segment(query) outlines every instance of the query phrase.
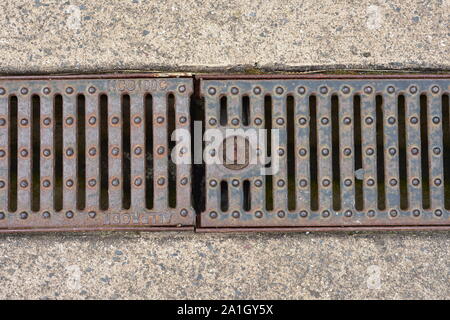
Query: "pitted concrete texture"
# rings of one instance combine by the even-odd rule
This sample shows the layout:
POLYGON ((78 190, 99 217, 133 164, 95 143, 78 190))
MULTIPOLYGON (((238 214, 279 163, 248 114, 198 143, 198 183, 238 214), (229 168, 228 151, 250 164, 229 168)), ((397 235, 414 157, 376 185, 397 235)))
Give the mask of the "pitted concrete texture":
POLYGON ((163 233, 131 233, 24 235, 0 236, 0 299, 26 298, 45 299, 142 299, 207 298, 246 299, 367 299, 380 298, 411 299, 448 299, 450 295, 450 232, 425 233, 398 233, 223 234, 163 233))
POLYGON ((449 56, 449 0, 344 1, 326 0, 321 1, 273 0, 195 0, 173 1, 131 0, 73 0, 69 1, 51 0, 9 0, 0 2, 0 72, 18 73, 129 70, 173 70, 187 71, 235 69, 256 67, 270 70, 346 68, 377 68, 448 69, 450 65, 449 56))

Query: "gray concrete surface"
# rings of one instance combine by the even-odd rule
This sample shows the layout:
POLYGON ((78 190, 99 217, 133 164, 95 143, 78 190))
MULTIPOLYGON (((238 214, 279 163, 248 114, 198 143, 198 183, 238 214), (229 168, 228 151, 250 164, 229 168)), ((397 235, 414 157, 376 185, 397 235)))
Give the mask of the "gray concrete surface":
POLYGON ((48 299, 78 298, 139 299, 183 298, 290 299, 360 299, 383 298, 410 299, 448 299, 450 295, 449 279, 450 275, 450 232, 418 233, 263 234, 236 234, 144 233, 72 234, 66 235, 0 236, 0 298, 25 298, 48 299))
MULTIPOLYGON (((197 71, 257 68, 272 70, 300 70, 345 67, 366 69, 377 68, 449 70, 449 1, 349 1, 277 0, 265 1, 211 0, 195 1, 93 0, 89 1, 5 0, 0 3, 0 73, 90 72, 112 70, 146 70, 197 71)), ((59 298, 276 298, 323 299, 380 298, 425 299, 450 297, 450 232, 388 233, 234 234, 150 233, 66 234, 0 236, 0 298, 59 298)))
POLYGON ((137 69, 156 70, 217 70, 239 66, 284 69, 319 69, 334 67, 373 68, 391 68, 436 69, 449 68, 449 0, 344 1, 326 0, 189 0, 179 1, 125 0, 64 1, 56 0, 5 0, 0 2, 0 72, 59 72, 137 69))

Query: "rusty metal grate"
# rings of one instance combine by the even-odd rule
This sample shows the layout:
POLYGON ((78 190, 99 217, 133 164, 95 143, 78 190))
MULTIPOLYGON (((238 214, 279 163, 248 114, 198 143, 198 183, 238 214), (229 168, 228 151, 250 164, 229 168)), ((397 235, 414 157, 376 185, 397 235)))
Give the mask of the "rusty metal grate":
POLYGON ((205 146, 205 150, 225 163, 205 165, 205 208, 200 217, 200 226, 206 230, 246 228, 319 228, 336 229, 342 227, 361 229, 368 227, 450 227, 450 139, 449 100, 450 82, 448 78, 422 79, 394 77, 382 79, 330 79, 326 77, 319 79, 279 79, 275 79, 203 78, 200 84, 201 94, 205 102, 205 130, 216 129, 226 137, 226 129, 278 129, 279 143, 275 143, 274 135, 269 135, 265 148, 256 147, 256 152, 269 158, 278 155, 279 170, 269 175, 261 174, 261 167, 270 167, 273 163, 264 162, 255 164, 248 164, 249 142, 245 136, 240 144, 229 134, 218 147, 205 146), (233 149, 231 164, 223 154, 227 147, 233 149), (243 162, 236 163, 239 156, 243 162))
POLYGON ((299 77, 294 75, 236 76, 212 75, 195 78, 169 78, 146 74, 40 77, 12 77, 0 79, 0 232, 80 230, 193 230, 196 225, 198 231, 277 230, 450 229, 450 78, 446 76, 338 76, 316 75, 299 77), (176 132, 182 130, 195 139, 181 145, 176 132), (203 134, 199 134, 196 120, 202 120, 203 134), (174 162, 174 156, 188 161, 174 162), (252 130, 257 133, 256 138, 248 134, 252 130), (193 90, 195 80, 200 90, 193 90), (198 163, 198 154, 204 156, 198 163))
POLYGON ((192 78, 125 78, 115 77, 105 78, 101 76, 84 79, 76 77, 6 79, 0 80, 0 232, 35 230, 103 230, 107 229, 156 230, 160 229, 193 227, 195 216, 191 201, 191 168, 189 164, 174 165, 169 158, 173 144, 169 139, 173 130, 180 128, 190 129, 189 101, 192 90, 192 78))

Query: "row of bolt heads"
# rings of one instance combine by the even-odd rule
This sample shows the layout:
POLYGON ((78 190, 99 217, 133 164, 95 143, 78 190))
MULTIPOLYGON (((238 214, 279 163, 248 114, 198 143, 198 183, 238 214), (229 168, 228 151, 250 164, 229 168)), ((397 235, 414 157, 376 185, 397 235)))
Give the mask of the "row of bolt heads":
MULTIPOLYGON (((330 90, 325 86, 319 87, 319 92, 322 94, 327 94, 330 90)), ((364 93, 369 94, 373 93, 373 87, 368 86, 363 89, 364 93)), ((351 91, 350 87, 344 85, 341 90, 345 94, 349 94, 351 91)), ((239 88, 233 86, 230 91, 232 95, 237 95, 239 92, 239 88)), ((418 92, 418 88, 415 86, 410 86, 409 90, 411 94, 415 94, 418 92)), ((215 87, 210 87, 207 92, 211 95, 215 95, 217 91, 215 87)), ((297 89, 297 92, 302 95, 306 93, 306 88, 302 86, 297 89)), ((275 92, 280 95, 284 93, 284 87, 276 87, 275 92)), ((436 85, 431 88, 432 93, 436 94, 439 93, 440 88, 436 85)), ((260 87, 253 88, 253 93, 257 95, 261 94, 262 90, 260 87)), ((392 86, 388 86, 386 89, 387 92, 391 94, 395 92, 395 88, 392 86)))
MULTIPOLYGON (((322 94, 327 94, 329 90, 326 86, 319 87, 319 92, 322 94)), ((350 87, 344 85, 341 90, 345 95, 351 92, 350 87)), ((373 93, 373 87, 367 86, 362 90, 367 94, 373 93)), ((73 94, 76 90, 72 87, 67 87, 64 91, 68 94, 73 94)), ((210 87, 207 92, 211 95, 215 95, 217 91, 215 87, 210 87)), ((418 88, 415 86, 411 86, 409 90, 412 95, 418 92, 418 88)), ((276 93, 280 95, 284 93, 284 88, 278 86, 275 90, 276 93)), ((299 87, 297 90, 298 93, 302 95, 306 93, 306 87, 299 87)), ((431 89, 432 93, 439 93, 440 88, 434 84, 431 89)), ((232 94, 237 95, 239 92, 239 88, 233 86, 230 91, 232 94)), ((262 93, 262 89, 259 87, 255 87, 252 92, 257 95, 262 93)), ((395 92, 395 88, 392 86, 388 86, 386 89, 387 92, 391 94, 395 92)), ((25 87, 20 89, 20 93, 24 95, 28 94, 29 90, 25 87)), ((44 87, 42 91, 46 95, 51 93, 51 89, 48 87, 44 87)), ((179 92, 184 93, 186 89, 185 85, 181 85, 177 88, 179 92)), ((90 94, 93 94, 98 90, 92 86, 87 89, 90 94)), ((4 95, 7 91, 3 88, 0 88, 0 95, 4 95)))
MULTIPOLYGON (((65 90, 66 94, 73 94, 76 90, 72 87, 67 87, 65 90)), ((23 86, 20 90, 21 95, 25 95, 29 93, 29 89, 23 86)), ((181 85, 177 88, 180 93, 184 93, 186 91, 186 87, 185 85, 181 85)), ((88 88, 88 93, 92 94, 96 93, 97 89, 93 86, 92 86, 88 88)), ((51 89, 48 87, 44 87, 42 90, 43 93, 47 95, 51 93, 51 89)), ((2 95, 6 94, 6 92, 5 88, 0 88, 0 95, 2 95)))
MULTIPOLYGON (((232 217, 237 219, 240 218, 241 214, 239 211, 232 211, 231 214, 232 217)), ((343 213, 344 216, 349 218, 353 216, 353 210, 347 210, 343 213)), ((211 219, 215 219, 218 217, 218 213, 216 211, 212 211, 208 214, 211 219)), ((397 217, 399 213, 394 209, 389 211, 389 215, 393 218, 397 217)), ((330 217, 331 214, 329 210, 324 210, 321 214, 322 217, 326 218, 330 217)), ((374 209, 367 211, 367 216, 371 218, 375 217, 376 213, 374 209)), ((286 212, 280 209, 277 213, 278 218, 283 218, 286 216, 286 212)), ((302 210, 299 214, 300 217, 304 218, 308 217, 308 211, 302 210)), ((254 214, 256 218, 263 218, 263 212, 258 210, 254 214)), ((422 211, 416 209, 412 211, 413 216, 419 217, 422 211)), ((435 216, 440 217, 443 215, 443 211, 439 209, 434 211, 435 216)))
MULTIPOLYGON (((181 209, 179 214, 183 217, 187 217, 189 213, 187 209, 181 209)), ((65 213, 66 218, 71 219, 74 217, 74 212, 70 210, 65 213)), ((24 220, 28 218, 28 213, 24 211, 19 214, 20 219, 24 220)), ((49 219, 51 216, 50 212, 46 211, 42 212, 42 217, 45 219, 49 219)), ((97 214, 95 211, 88 211, 88 216, 93 219, 96 218, 97 214)), ((0 220, 2 220, 6 218, 6 217, 5 213, 1 212, 0 213, 0 220)))

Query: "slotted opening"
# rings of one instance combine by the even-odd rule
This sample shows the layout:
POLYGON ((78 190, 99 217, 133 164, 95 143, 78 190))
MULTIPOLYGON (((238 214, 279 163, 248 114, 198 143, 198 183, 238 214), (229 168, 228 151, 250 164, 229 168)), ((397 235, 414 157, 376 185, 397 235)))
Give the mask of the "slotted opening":
POLYGON ((355 95, 353 98, 354 124, 354 143, 355 155, 354 159, 355 181, 355 207, 357 211, 362 211, 364 207, 363 194, 363 180, 361 176, 358 172, 360 172, 363 170, 362 155, 362 147, 361 108, 361 99, 359 95, 355 95))
POLYGON ((443 155, 444 167, 444 194, 445 192, 444 205, 446 210, 450 210, 450 128, 449 105, 449 95, 445 93, 442 97, 442 113, 443 135, 443 155))
POLYGON ((18 101, 16 96, 11 96, 9 99, 9 192, 8 196, 9 196, 8 206, 9 211, 14 212, 17 210, 17 123, 18 101))
POLYGON ((228 183, 225 181, 221 181, 220 188, 220 202, 221 210, 224 212, 228 211, 229 206, 228 189, 228 183))
POLYGON ((220 99, 220 125, 223 126, 227 125, 228 120, 227 109, 227 98, 226 96, 222 96, 220 99))
POLYGON ((333 210, 337 211, 341 210, 341 198, 340 175, 340 148, 339 125, 339 99, 337 95, 333 95, 331 99, 331 115, 332 137, 332 165, 333 187, 333 210))
POLYGON ((421 146, 421 158, 422 180, 422 199, 423 209, 430 209, 430 197, 429 174, 429 168, 428 145, 428 137, 427 108, 427 97, 425 94, 421 94, 420 99, 420 124, 421 146))
POLYGON ((40 207, 40 139, 40 97, 37 95, 32 96, 31 114, 32 112, 31 119, 31 154, 32 177, 31 190, 31 210, 35 212, 39 211, 40 207))
MULTIPOLYGON (((271 133, 272 125, 272 99, 270 95, 266 95, 264 101, 264 111, 266 135, 266 140, 265 144, 266 148, 266 162, 265 167, 270 169, 271 165, 271 161, 269 160, 271 156, 271 149, 272 143, 271 141, 272 137, 271 133)), ((265 190, 266 210, 270 211, 273 210, 273 179, 272 175, 266 174, 265 179, 265 190)))
POLYGON ((403 210, 407 210, 409 206, 408 202, 407 181, 407 158, 406 152, 407 148, 406 143, 406 108, 405 99, 404 95, 398 95, 398 129, 399 134, 398 138, 399 146, 399 168, 400 190, 400 208, 403 210))
POLYGON ((101 94, 99 104, 100 114, 100 210, 107 210, 109 206, 108 193, 108 134, 108 98, 106 94, 101 94))
POLYGON ((144 96, 145 128, 145 166, 146 174, 145 181, 146 179, 145 191, 146 197, 145 201, 147 209, 153 209, 153 196, 154 192, 153 181, 154 177, 153 172, 153 100, 152 95, 148 94, 144 96))
POLYGON ((193 151, 191 154, 193 166, 192 167, 192 186, 198 186, 197 192, 192 192, 193 207, 198 212, 203 212, 205 209, 205 191, 206 187, 205 178, 205 164, 203 163, 202 150, 204 150, 205 144, 202 138, 205 127, 204 99, 197 98, 193 96, 190 101, 191 128, 193 129, 193 139, 191 139, 191 150, 193 151), (198 145, 198 141, 203 141, 200 149, 198 145))
POLYGON ((54 165, 54 205, 55 211, 61 211, 63 207, 63 141, 63 101, 62 96, 58 94, 54 98, 54 148, 55 152, 54 165))
POLYGON ((168 95, 167 107, 167 111, 168 125, 167 129, 168 157, 168 193, 169 197, 168 202, 169 207, 174 208, 176 207, 176 165, 173 160, 171 154, 174 147, 175 147, 176 141, 172 141, 172 135, 175 130, 175 98, 173 94, 168 95))
POLYGON ((317 183, 318 175, 318 168, 317 145, 317 100, 315 95, 311 95, 309 98, 309 114, 310 120, 309 145, 310 173, 311 181, 310 179, 311 189, 310 197, 311 209, 313 211, 317 211, 319 208, 319 202, 318 181, 317 183))
POLYGON ((287 165, 288 197, 288 210, 296 210, 296 192, 295 159, 295 127, 294 123, 295 115, 295 101, 293 96, 288 96, 287 99, 287 165))
POLYGON ((385 177, 384 154, 384 135, 383 124, 384 120, 383 116, 383 100, 381 95, 376 95, 376 136, 377 146, 376 150, 377 162, 377 182, 378 210, 385 210, 386 206, 385 191, 385 177))
POLYGON ((244 126, 248 126, 250 122, 250 100, 249 96, 243 96, 242 99, 242 122, 244 126))
POLYGON ((128 210, 131 206, 131 171, 130 136, 130 95, 122 95, 122 117, 123 121, 122 130, 122 171, 123 175, 122 194, 123 192, 122 205, 123 209, 128 210))
POLYGON ((243 185, 243 210, 247 212, 251 210, 251 198, 250 181, 248 180, 244 180, 243 185))
POLYGON ((77 159, 77 177, 78 181, 77 188, 77 208, 80 210, 84 210, 86 201, 86 172, 85 147, 86 143, 85 124, 85 95, 78 95, 77 98, 77 150, 78 154, 77 159))

